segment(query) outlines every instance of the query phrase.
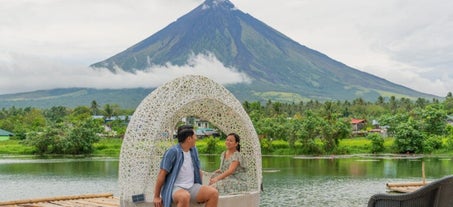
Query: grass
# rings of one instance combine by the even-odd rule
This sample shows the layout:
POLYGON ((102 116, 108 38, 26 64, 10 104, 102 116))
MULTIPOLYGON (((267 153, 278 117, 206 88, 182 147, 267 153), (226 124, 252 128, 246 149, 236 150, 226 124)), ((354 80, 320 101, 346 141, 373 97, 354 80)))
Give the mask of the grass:
POLYGON ((0 154, 17 155, 28 155, 33 154, 34 148, 32 147, 23 145, 19 140, 7 140, 3 141, 0 141, 0 154))
POLYGON ((338 148, 342 153, 340 154, 360 154, 369 153, 371 148, 371 140, 368 139, 363 137, 359 137, 355 138, 345 139, 340 140, 338 148))
MULTIPOLYGON (((94 144, 94 151, 92 155, 101 156, 106 156, 119 157, 120 151, 121 149, 122 139, 114 138, 107 138, 99 140, 99 142, 94 144)), ((23 145, 20 140, 8 140, 4 141, 0 141, 0 154, 15 155, 34 155, 34 148, 30 146, 23 145)))
POLYGON ((122 139, 114 138, 103 138, 98 142, 94 144, 94 149, 93 155, 100 156, 106 156, 119 157, 121 149, 122 139))

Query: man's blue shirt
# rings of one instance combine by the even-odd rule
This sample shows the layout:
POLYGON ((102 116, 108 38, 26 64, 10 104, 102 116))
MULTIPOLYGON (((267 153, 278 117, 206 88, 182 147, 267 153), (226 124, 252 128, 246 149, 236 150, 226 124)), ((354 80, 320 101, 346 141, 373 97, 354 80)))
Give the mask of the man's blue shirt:
MULTIPOLYGON (((184 161, 183 150, 180 144, 177 144, 168 149, 164 154, 160 166, 160 168, 168 172, 163 187, 161 191, 161 195, 163 202, 164 207, 170 207, 172 202, 172 193, 174 184, 179 173, 181 167, 184 161)), ((198 156, 198 152, 195 146, 190 149, 190 153, 194 169, 194 182, 197 183, 202 184, 200 173, 200 162, 198 156)))

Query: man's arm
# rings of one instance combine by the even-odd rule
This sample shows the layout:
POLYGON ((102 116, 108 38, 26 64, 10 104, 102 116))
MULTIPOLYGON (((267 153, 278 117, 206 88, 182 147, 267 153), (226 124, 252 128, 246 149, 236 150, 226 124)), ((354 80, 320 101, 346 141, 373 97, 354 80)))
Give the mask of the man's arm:
POLYGON ((161 195, 161 190, 166 178, 167 172, 161 168, 158 174, 157 179, 155 186, 154 195, 154 200, 153 202, 155 207, 159 207, 163 206, 162 203, 162 199, 160 193, 161 195))

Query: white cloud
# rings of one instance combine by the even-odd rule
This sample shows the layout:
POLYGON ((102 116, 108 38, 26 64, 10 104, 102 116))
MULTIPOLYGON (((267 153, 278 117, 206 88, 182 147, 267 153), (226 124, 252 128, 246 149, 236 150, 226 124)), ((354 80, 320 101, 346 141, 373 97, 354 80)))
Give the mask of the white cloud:
POLYGON ((419 0, 415 1, 399 0, 366 1, 354 0, 321 0, 313 1, 289 0, 279 3, 269 0, 256 4, 252 1, 237 1, 236 6, 243 11, 247 12, 302 44, 321 52, 337 60, 357 69, 367 72, 416 90, 441 96, 445 96, 449 91, 453 91, 453 70, 450 70, 453 66, 453 38, 453 9, 453 2, 448 0, 419 0))
POLYGON ((0 54, 0 88, 0 94, 5 93, 11 93, 47 89, 73 87, 104 88, 132 88, 141 87, 150 88, 157 87, 177 77, 191 74, 202 75, 207 77, 221 84, 247 83, 251 80, 244 74, 239 72, 233 68, 227 68, 212 55, 205 56, 201 55, 191 57, 188 64, 184 66, 166 65, 166 66, 150 68, 145 71, 137 71, 135 74, 122 71, 119 71, 115 74, 105 69, 95 69, 84 66, 69 66, 64 64, 60 64, 40 58, 14 54, 0 54))

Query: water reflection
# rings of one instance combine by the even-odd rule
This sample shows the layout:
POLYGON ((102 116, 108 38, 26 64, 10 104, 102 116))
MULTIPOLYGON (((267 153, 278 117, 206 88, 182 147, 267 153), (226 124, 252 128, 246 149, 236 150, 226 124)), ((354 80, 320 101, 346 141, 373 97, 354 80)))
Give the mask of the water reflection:
POLYGON ((0 201, 59 196, 109 192, 116 193, 118 188, 117 182, 118 174, 118 159, 108 159, 104 158, 100 159, 93 158, 89 159, 43 159, 21 158, 0 158, 0 180, 1 186, 0 201))
MULTIPOLYGON (((337 207, 366 206, 369 198, 373 194, 386 192, 385 183, 392 182, 405 182, 422 181, 422 162, 425 162, 425 173, 428 181, 442 177, 453 173, 453 163, 451 157, 397 157, 389 156, 377 157, 365 156, 324 157, 299 157, 283 156, 279 157, 263 156, 262 162, 264 191, 261 196, 261 206, 312 206, 333 206, 337 207)), ((0 180, 1 186, 0 201, 68 195, 111 192, 117 195, 118 159, 106 158, 60 159, 41 159, 0 157, 0 180)), ((218 168, 220 161, 218 156, 201 156, 202 169, 212 171, 218 168)))
POLYGON ((305 157, 300 158, 286 157, 274 158, 276 157, 263 157, 263 181, 265 185, 261 198, 261 206, 345 206, 366 206, 369 198, 373 194, 386 192, 385 184, 389 182, 406 182, 421 181, 422 177, 422 162, 425 162, 425 171, 428 181, 442 177, 453 173, 452 162, 451 158, 390 157, 367 157, 355 156, 353 157, 323 157, 319 158, 305 157))
POLYGON ((15 158, 13 159, 0 159, 0 175, 6 175, 10 174, 28 176, 53 176, 57 177, 61 176, 66 177, 85 177, 83 178, 92 177, 103 177, 118 178, 118 159, 101 158, 65 159, 23 159, 15 158))

